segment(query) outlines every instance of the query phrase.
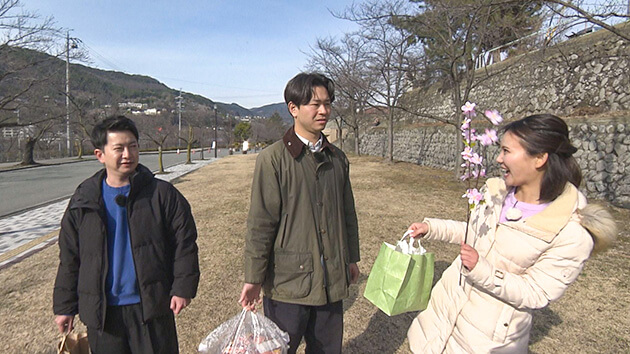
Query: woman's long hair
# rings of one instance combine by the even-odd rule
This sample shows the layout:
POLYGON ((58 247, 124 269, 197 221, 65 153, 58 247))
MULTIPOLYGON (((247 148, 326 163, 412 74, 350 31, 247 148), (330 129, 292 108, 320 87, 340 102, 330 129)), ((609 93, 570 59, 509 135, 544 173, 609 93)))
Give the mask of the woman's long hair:
POLYGON ((564 190, 566 182, 570 182, 577 187, 581 184, 582 174, 578 164, 573 155, 578 150, 570 143, 567 123, 559 117, 549 114, 536 114, 510 123, 502 128, 503 133, 510 132, 519 138, 522 145, 529 155, 534 156, 545 153, 549 154, 544 168, 544 173, 541 185, 539 200, 543 202, 550 202, 559 196, 564 190))

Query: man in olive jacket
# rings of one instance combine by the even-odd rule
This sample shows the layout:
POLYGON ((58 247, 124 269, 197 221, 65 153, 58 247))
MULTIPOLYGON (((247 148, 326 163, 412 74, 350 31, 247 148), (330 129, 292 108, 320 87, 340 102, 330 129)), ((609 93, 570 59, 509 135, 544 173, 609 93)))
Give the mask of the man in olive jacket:
POLYGON ((197 232, 189 204, 172 184, 155 178, 149 170, 138 163, 138 132, 133 121, 123 116, 107 118, 95 126, 92 136, 96 156, 105 168, 83 182, 75 192, 62 219, 59 239, 60 261, 53 294, 54 319, 61 333, 72 330, 75 315, 79 314, 88 329, 88 339, 92 353, 178 353, 178 346, 174 316, 187 306, 195 295, 200 275, 196 242, 197 232))
POLYGON ((301 73, 288 82, 284 95, 288 108, 294 119, 294 126, 288 130, 282 139, 261 152, 257 159, 253 181, 245 249, 245 283, 239 301, 243 307, 253 309, 260 300, 260 289, 264 289, 264 314, 290 335, 290 353, 294 353, 303 337, 306 343, 306 352, 341 353, 343 326, 342 300, 349 295, 348 285, 358 280, 359 270, 356 264, 359 260, 358 226, 349 174, 349 163, 344 153, 328 142, 322 132, 330 116, 331 104, 334 99, 334 83, 321 74, 301 73))

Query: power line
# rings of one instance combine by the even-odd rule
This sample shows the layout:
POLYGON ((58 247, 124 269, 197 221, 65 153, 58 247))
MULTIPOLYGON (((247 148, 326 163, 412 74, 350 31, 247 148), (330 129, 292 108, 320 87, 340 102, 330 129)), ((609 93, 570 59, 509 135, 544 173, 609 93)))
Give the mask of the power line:
POLYGON ((95 56, 99 58, 99 60, 109 66, 110 68, 111 69, 122 72, 128 72, 119 66, 103 55, 98 52, 93 48, 90 46, 86 44, 88 43, 83 42, 83 44, 90 52, 95 54, 95 56))
MULTIPOLYGON (((271 95, 271 91, 267 90, 254 89, 250 88, 239 87, 222 85, 213 84, 206 82, 193 81, 176 78, 167 77, 161 76, 153 76, 156 78, 162 80, 169 80, 187 83, 189 83, 201 85, 211 87, 221 88, 232 89, 244 90, 258 92, 263 92, 271 95)), ((252 96, 250 97, 254 97, 256 96, 252 96)))

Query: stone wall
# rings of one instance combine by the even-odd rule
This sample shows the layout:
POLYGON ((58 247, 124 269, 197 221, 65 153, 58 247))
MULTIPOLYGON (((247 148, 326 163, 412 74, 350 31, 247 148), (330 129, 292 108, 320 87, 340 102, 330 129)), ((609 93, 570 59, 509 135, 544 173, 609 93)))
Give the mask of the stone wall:
MULTIPOLYGON (((479 81, 470 93, 469 101, 477 103, 478 107, 496 109, 502 113, 506 119, 518 118, 537 113, 551 113, 562 116, 591 114, 630 109, 630 42, 624 41, 603 29, 591 34, 575 38, 557 45, 510 58, 504 61, 477 71, 475 76, 479 81)), ((440 117, 447 118, 452 116, 453 109, 449 91, 439 83, 427 88, 414 90, 403 99, 417 111, 440 117)), ((400 121, 408 124, 427 121, 407 114, 399 117, 400 121)))
MULTIPOLYGON (((471 91, 469 101, 475 102, 480 109, 498 109, 507 121, 536 113, 552 113, 565 118, 570 126, 572 143, 580 149, 575 155, 583 171, 584 176, 583 191, 590 197, 607 200, 616 205, 630 208, 630 137, 628 133, 630 118, 630 42, 624 41, 603 29, 594 33, 569 40, 558 45, 511 58, 476 72, 476 77, 482 81, 471 91)), ((394 159, 411 162, 435 168, 453 169, 456 152, 456 140, 461 136, 453 127, 407 114, 399 114, 395 124, 394 159)), ((448 89, 436 84, 424 89, 417 89, 407 94, 402 100, 420 112, 444 118, 452 117, 453 107, 448 89)), ((387 156, 387 133, 385 127, 370 127, 361 137, 361 154, 387 156)), ((493 147, 484 154, 494 162, 498 149, 493 147)), ((489 175, 498 173, 496 163, 489 168, 489 175)), ((475 128, 483 130, 483 124, 475 128)))
MULTIPOLYGON (((581 167, 584 179, 581 189, 588 197, 606 200, 618 206, 630 209, 630 113, 624 114, 603 114, 595 118, 567 118, 572 144, 579 149, 574 156, 581 167)), ((395 133, 394 150, 394 159, 418 164, 435 168, 452 169, 455 163, 455 129, 451 126, 434 124, 411 129, 400 130, 395 133)), ((385 157, 387 156, 387 129, 373 128, 364 135, 361 141, 361 153, 385 157)), ((498 166, 494 160, 499 152, 496 146, 488 149, 484 154, 484 159, 491 162, 488 166, 488 176, 497 176, 499 172, 498 166)))

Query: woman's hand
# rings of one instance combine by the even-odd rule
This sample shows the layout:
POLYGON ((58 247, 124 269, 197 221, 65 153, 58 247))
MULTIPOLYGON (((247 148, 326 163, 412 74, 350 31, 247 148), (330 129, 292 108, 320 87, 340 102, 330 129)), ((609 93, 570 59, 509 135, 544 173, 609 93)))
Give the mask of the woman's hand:
POLYGON ((408 229, 412 231, 413 232, 409 235, 412 237, 423 237, 429 231, 429 227, 427 223, 423 222, 419 222, 421 223, 414 223, 410 225, 408 229))
POLYGON ((478 261, 479 257, 478 253, 475 249, 468 245, 462 242, 460 252, 462 264, 470 271, 472 271, 476 265, 478 261))

